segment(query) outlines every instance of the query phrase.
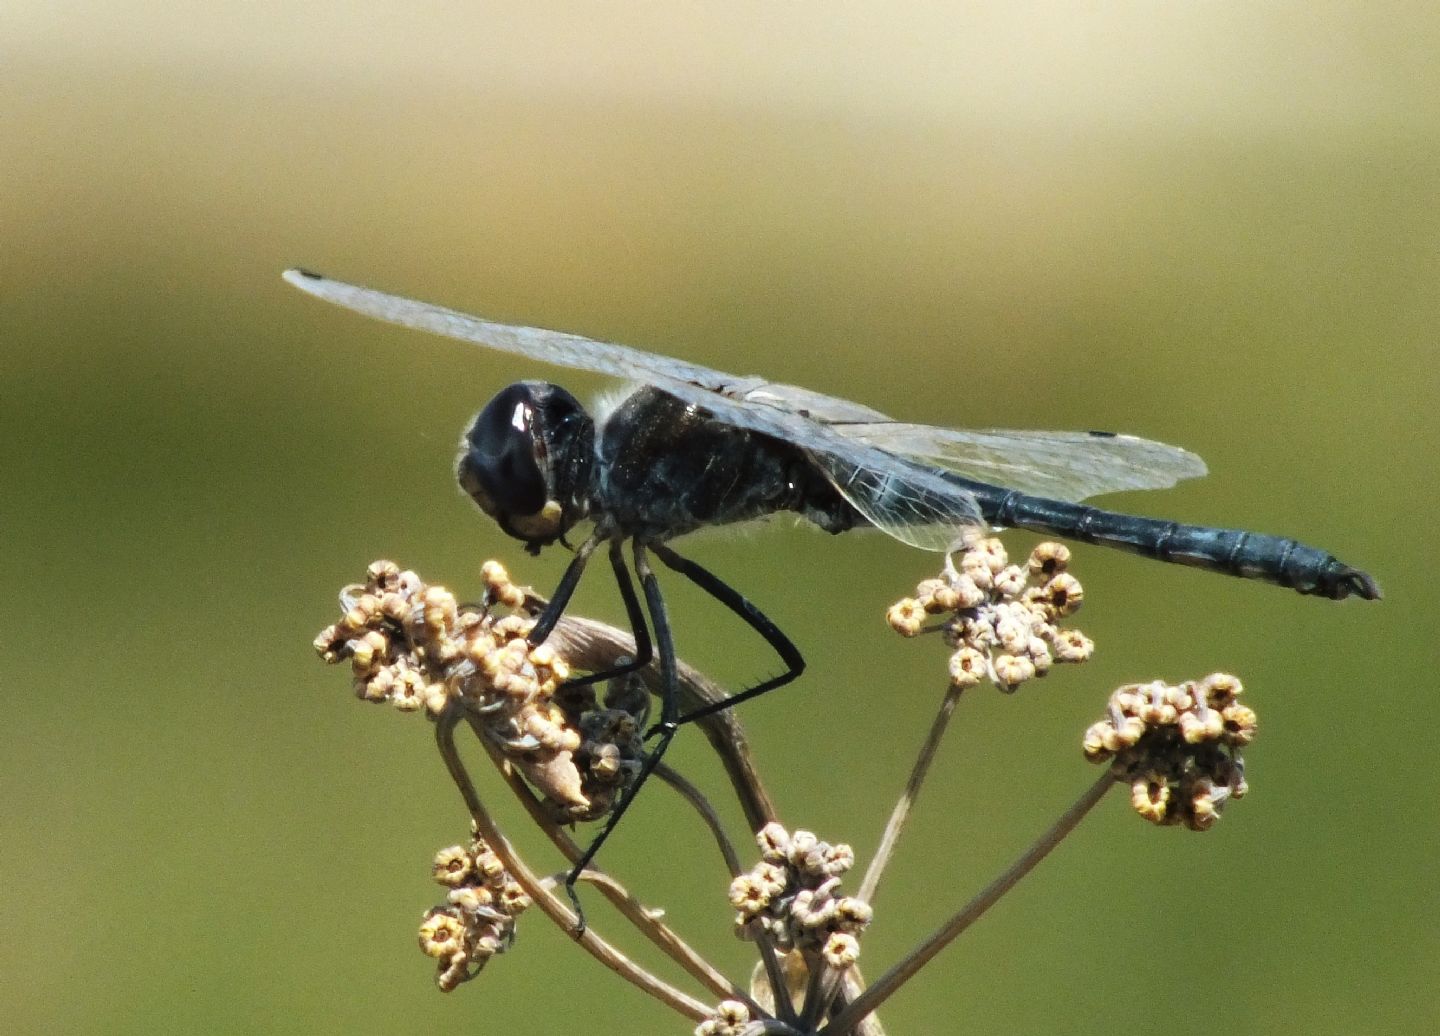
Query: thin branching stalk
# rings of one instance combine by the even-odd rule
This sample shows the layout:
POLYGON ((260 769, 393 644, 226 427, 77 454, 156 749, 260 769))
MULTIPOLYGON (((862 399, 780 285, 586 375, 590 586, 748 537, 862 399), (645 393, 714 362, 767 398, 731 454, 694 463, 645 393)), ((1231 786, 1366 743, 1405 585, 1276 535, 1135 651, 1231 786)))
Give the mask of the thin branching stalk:
POLYGON ((796 1029, 790 1024, 778 1019, 766 1019, 754 1023, 744 1030, 746 1036, 806 1036, 805 1031, 796 1029))
POLYGON ((888 971, 836 1016, 821 1032, 833 1036, 843 1036, 863 1017, 876 1009, 926 964, 981 916, 1036 866, 1074 829, 1116 782, 1108 769, 1057 820, 1008 868, 918 947, 888 971))
POLYGON ((813 1007, 807 998, 807 1016, 817 1022, 827 1016, 837 997, 846 986, 846 972, 833 969, 822 969, 822 980, 815 989, 813 1007))
POLYGON ((719 850, 732 877, 738 876, 742 869, 736 849, 725 831, 720 817, 703 793, 693 784, 668 765, 662 763, 656 768, 655 775, 675 790, 703 819, 715 839, 719 850))
POLYGON ((903 791, 891 814, 879 845, 856 894, 860 899, 873 904, 879 881, 888 863, 923 784, 962 692, 962 687, 949 685, 932 724, 928 736, 919 753, 903 791))
MULTIPOLYGON (((865 990, 866 983, 858 965, 853 965, 845 972, 843 980, 834 995, 832 1004, 826 1007, 836 1016, 865 990)), ((846 1036, 887 1036, 877 1013, 872 1012, 857 1022, 846 1036)))
POLYGON ((818 960, 812 958, 806 961, 809 972, 799 1021, 805 1032, 812 1032, 818 1022, 823 1016, 823 1010, 827 1006, 829 998, 824 991, 827 987, 827 979, 834 977, 834 969, 827 968, 818 960))
POLYGON ((779 954, 772 936, 762 931, 755 935, 755 942, 759 952, 760 960, 771 989, 776 1012, 782 1020, 792 1024, 798 1023, 798 1016, 789 987, 785 980, 779 954))
MULTIPOLYGON (((720 998, 740 1001, 756 1016, 765 1012, 749 993, 732 983, 677 936, 670 928, 651 916, 647 916, 647 924, 635 924, 651 941, 688 970, 712 992, 720 998)), ((634 923, 630 908, 636 908, 649 915, 629 891, 611 876, 601 871, 587 869, 581 873, 580 880, 592 885, 634 923)), ((544 880, 552 887, 563 882, 568 875, 567 870, 544 880)))
MULTIPOLYGON (((577 920, 568 907, 547 887, 547 883, 527 867, 485 809, 456 750, 453 734, 457 719, 447 713, 436 721, 437 744, 452 778, 466 803, 479 834, 500 857, 511 874, 540 909, 564 930, 573 931, 577 920)), ((588 928, 576 941, 588 952, 607 967, 646 993, 695 1021, 703 1021, 711 1012, 707 1006, 646 971, 588 928)))
MULTIPOLYGON (((758 831, 779 817, 756 767, 741 725, 729 709, 696 720, 721 761, 751 830, 758 831)), ((552 633, 550 640, 575 669, 594 671, 609 668, 621 654, 634 656, 633 636, 605 623, 566 614, 552 633)), ((725 689, 683 661, 677 660, 678 686, 684 713, 726 697, 725 689)), ((775 991, 776 1008, 781 1018, 793 1022, 797 1018, 772 937, 763 932, 755 940, 764 970, 775 991)), ((654 664, 637 673, 652 694, 660 688, 658 669, 654 664)), ((525 608, 537 614, 544 608, 545 600, 531 593, 526 595, 525 608)))
MULTIPOLYGON (((598 871, 586 870, 581 879, 590 881, 637 931, 717 996, 752 1003, 751 998, 704 958, 618 882, 598 871)), ((535 822, 565 857, 573 863, 581 854, 581 850, 547 810, 511 763, 486 736, 483 725, 472 715, 466 714, 466 719, 495 766, 535 822)))

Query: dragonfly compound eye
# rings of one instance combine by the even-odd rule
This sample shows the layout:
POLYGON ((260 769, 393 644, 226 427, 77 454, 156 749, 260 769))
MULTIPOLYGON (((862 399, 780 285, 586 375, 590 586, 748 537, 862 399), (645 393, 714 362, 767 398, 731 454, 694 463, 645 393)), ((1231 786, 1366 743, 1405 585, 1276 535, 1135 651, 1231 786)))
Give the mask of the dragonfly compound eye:
POLYGON ((565 531, 564 509, 557 498, 552 446, 559 423, 580 407, 565 390, 542 382, 520 382, 503 389, 477 415, 462 440, 456 471, 459 483, 483 511, 495 519, 506 533, 531 543, 549 543, 565 531))

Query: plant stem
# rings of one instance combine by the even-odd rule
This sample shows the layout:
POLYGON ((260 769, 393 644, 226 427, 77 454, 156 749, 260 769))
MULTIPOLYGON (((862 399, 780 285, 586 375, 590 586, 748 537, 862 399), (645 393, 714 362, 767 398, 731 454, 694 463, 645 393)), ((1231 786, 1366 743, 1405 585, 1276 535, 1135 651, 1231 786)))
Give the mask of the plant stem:
MULTIPOLYGON (((599 871, 586 870, 581 880, 589 880, 642 935, 721 999, 736 999, 751 1005, 752 999, 667 926, 657 920, 656 916, 618 882, 599 871)), ((582 852, 570 836, 559 826, 512 764, 486 736, 483 723, 467 712, 465 718, 501 775, 534 821, 568 861, 575 862, 582 852)))
MULTIPOLYGON (((441 755, 454 782, 464 798, 478 833, 500 857, 510 873, 541 910, 565 931, 574 931, 576 919, 567 906, 527 867, 485 809, 456 750, 453 733, 459 718, 448 712, 436 720, 436 739, 441 755)), ((598 960, 633 985, 695 1021, 701 1021, 710 1016, 710 1008, 647 972, 588 928, 579 939, 579 944, 598 960)))
POLYGON ((980 917, 1054 849, 1080 822, 1116 782, 1108 767, 1104 774, 1078 798, 1076 802, 1010 866, 924 942, 882 976, 834 1018, 820 1033, 841 1036, 866 1015, 875 1010, 938 953, 980 917))
POLYGON ((880 843, 859 887, 857 897, 867 902, 872 902, 880 879, 926 778, 939 744, 947 728, 963 689, 952 685, 947 690, 924 743, 921 748, 906 785, 891 814, 880 843))

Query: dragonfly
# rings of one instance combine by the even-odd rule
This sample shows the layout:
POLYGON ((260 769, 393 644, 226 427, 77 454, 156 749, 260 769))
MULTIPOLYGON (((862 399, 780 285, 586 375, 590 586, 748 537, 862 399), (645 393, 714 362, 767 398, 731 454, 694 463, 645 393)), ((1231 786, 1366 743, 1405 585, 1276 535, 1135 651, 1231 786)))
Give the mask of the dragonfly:
POLYGON ((646 667, 659 656, 661 718, 645 736, 654 742, 633 782, 569 874, 566 886, 577 913, 577 933, 585 927, 574 887, 682 726, 792 682, 806 667, 801 652, 764 613, 724 581, 668 545, 670 540, 695 530, 792 512, 831 533, 872 527, 914 548, 949 553, 994 528, 1017 527, 1220 573, 1259 580, 1327 599, 1380 599, 1382 589, 1370 575, 1295 539, 1124 514, 1081 503, 1101 493, 1164 488, 1207 473, 1202 459, 1187 450, 1135 436, 1087 431, 964 430, 897 421, 861 403, 566 333, 493 321, 293 268, 283 277, 304 292, 364 315, 550 364, 614 376, 635 386, 617 405, 592 415, 566 390, 548 382, 522 381, 502 389, 476 416, 462 439, 455 475, 478 506, 532 553, 560 541, 574 556, 527 639, 543 644, 565 610, 592 555, 604 544, 637 646, 630 662, 578 680, 588 684, 646 667), (784 672, 720 700, 681 714, 673 634, 650 554, 718 600, 762 637, 782 660, 784 672), (627 541, 646 604, 641 608, 622 550, 627 541), (584 522, 592 531, 572 548, 565 535, 584 522))

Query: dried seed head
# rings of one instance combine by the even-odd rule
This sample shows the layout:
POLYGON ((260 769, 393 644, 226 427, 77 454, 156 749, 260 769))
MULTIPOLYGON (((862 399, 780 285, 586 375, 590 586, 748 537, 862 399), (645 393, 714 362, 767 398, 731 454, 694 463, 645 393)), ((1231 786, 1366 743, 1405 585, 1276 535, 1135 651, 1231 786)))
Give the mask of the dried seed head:
POLYGON ((892 606, 887 613, 887 621, 896 632, 906 637, 916 636, 921 631, 926 611, 925 605, 915 598, 904 598, 892 606))
POLYGON ((729 901, 739 914, 738 923, 745 924, 768 909, 770 898, 763 883, 753 875, 747 874, 734 878, 729 889, 729 901))
POLYGON ((863 930, 871 922, 874 912, 867 902, 854 897, 844 897, 836 902, 835 918, 838 926, 842 931, 851 932, 863 930))
POLYGON ((501 889, 497 901, 500 908, 504 913, 515 918, 532 904, 530 898, 519 883, 512 880, 505 883, 501 889))
POLYGON ((1056 542, 1045 542, 1038 545, 1032 552, 1028 560, 1028 568, 1033 575, 1047 578, 1066 571, 1072 553, 1066 545, 1056 542))
MULTIPOLYGON (((535 621, 519 611, 527 597, 498 562, 486 562, 480 570, 486 587, 483 608, 462 607, 447 588, 424 583, 416 574, 383 560, 370 565, 365 584, 349 586, 342 593, 342 619, 316 637, 315 649, 327 662, 350 662, 357 697, 437 718, 453 707, 468 710, 489 737, 544 797, 561 820, 593 819, 610 812, 644 760, 638 729, 643 725, 619 712, 595 712, 593 694, 565 696, 561 690, 572 670, 551 644, 531 646, 526 639, 535 621)), ((648 710, 648 694, 641 686, 638 700, 648 710)))
POLYGON ((425 954, 434 958, 448 958, 453 954, 463 949, 464 931, 464 924, 456 915, 446 908, 435 908, 428 912, 422 921, 419 932, 419 944, 425 954))
POLYGON ((1157 825, 1181 824, 1193 830, 1206 830, 1214 824, 1229 799, 1241 797, 1248 789, 1239 750, 1255 738, 1256 724, 1255 712, 1237 701, 1242 689, 1239 680, 1226 674, 1215 674, 1204 679, 1172 686, 1160 681, 1122 686, 1111 695, 1105 718, 1087 728, 1082 745, 1086 757, 1094 762, 1110 762, 1115 778, 1130 783, 1132 808, 1157 825))
POLYGON ((1083 588, 1077 579, 1067 573, 1061 573, 1056 575, 1041 586, 1032 588, 1029 595, 1029 600, 1040 607, 1049 621, 1070 615, 1079 610, 1084 598, 1083 588))
POLYGON ((949 660, 949 673, 952 686, 967 687, 978 685, 988 675, 988 660, 983 652, 973 647, 965 646, 956 651, 949 660))
POLYGON ((895 630, 908 638, 919 633, 926 615, 946 616, 942 628, 946 642, 955 650, 948 665, 953 686, 964 688, 988 679, 1007 693, 1033 678, 1045 676, 1054 664, 1086 661, 1093 652, 1094 644, 1077 630, 1059 627, 1058 622, 1077 611, 1084 596, 1080 582, 1067 572, 1069 550, 1058 543, 1041 543, 1032 553, 1026 567, 1010 565, 998 539, 979 540, 960 556, 958 570, 949 558, 941 576, 918 584, 915 597, 902 599, 890 608, 886 619, 895 630))
POLYGON ((481 575, 486 587, 486 599, 491 602, 500 604, 509 609, 519 609, 523 604, 526 595, 523 590, 513 584, 504 566, 497 561, 487 560, 481 566, 481 575))
POLYGON ((737 932, 744 938, 753 938, 758 930, 768 933, 778 947, 786 952, 798 950, 808 955, 827 954, 832 944, 836 954, 852 963, 859 947, 853 938, 870 923, 870 906, 861 900, 840 894, 840 877, 854 865, 854 855, 849 846, 823 842, 807 830, 790 833, 776 823, 770 823, 756 835, 762 858, 761 862, 730 884, 730 903, 737 911, 737 932), (836 934, 843 934, 850 941, 830 942, 836 934))
POLYGON ((574 756, 581 778, 582 792, 589 805, 585 810, 570 810, 570 818, 583 820, 597 818, 608 813, 631 783, 644 763, 643 722, 648 706, 648 694, 642 687, 640 697, 621 692, 606 695, 606 700, 625 700, 641 709, 639 716, 622 709, 608 707, 577 711, 579 740, 574 756))
POLYGON ((432 867, 432 875, 438 883, 452 887, 458 887, 466 884, 473 871, 473 863, 470 853, 464 848, 457 845, 440 850, 435 856, 432 867))
POLYGON ((492 956, 509 948, 514 938, 515 918, 531 903, 520 885, 512 879, 497 856, 481 838, 474 837, 468 846, 452 846, 437 852, 432 865, 432 877, 449 888, 445 905, 433 908, 424 915, 419 934, 421 950, 438 961, 437 986, 447 992, 478 974, 492 956))
POLYGON ((1080 631, 1072 629, 1058 630, 1056 635, 1051 641, 1056 661, 1074 663, 1087 661, 1094 652, 1094 643, 1080 631))
POLYGON ((1010 598, 1017 597, 1024 591, 1027 580, 1027 573, 1018 566, 1007 566, 994 576, 993 585, 994 592, 1010 598))
POLYGON ((1035 667, 1028 657, 1018 657, 1006 654, 996 655, 992 663, 996 683, 1002 690, 1011 691, 1036 675, 1035 667))
POLYGON ((828 938, 821 952, 822 957, 831 968, 840 969, 847 968, 855 963, 859 955, 859 942, 853 935, 837 932, 828 938))
POLYGON ((775 821, 767 824, 757 833, 756 840, 762 855, 762 860, 773 863, 783 862, 789 855, 790 836, 784 827, 775 821))
POLYGON ((695 1036, 740 1036, 752 1020, 748 1008, 739 1001, 727 1000, 720 1003, 713 1014, 694 1029, 695 1036))

